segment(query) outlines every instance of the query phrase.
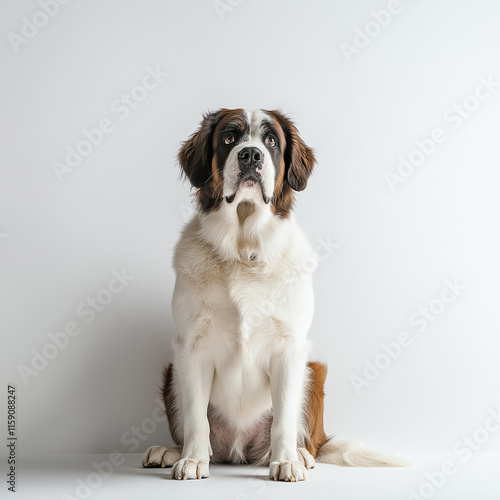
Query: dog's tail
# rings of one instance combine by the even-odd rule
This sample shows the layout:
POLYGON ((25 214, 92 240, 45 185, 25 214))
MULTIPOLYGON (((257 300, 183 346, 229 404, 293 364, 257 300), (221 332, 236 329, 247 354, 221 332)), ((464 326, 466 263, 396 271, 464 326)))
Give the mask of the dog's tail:
POLYGON ((316 457, 316 462, 345 466, 368 467, 403 467, 412 465, 409 462, 392 453, 368 448, 361 441, 349 440, 336 440, 331 437, 319 450, 316 457))

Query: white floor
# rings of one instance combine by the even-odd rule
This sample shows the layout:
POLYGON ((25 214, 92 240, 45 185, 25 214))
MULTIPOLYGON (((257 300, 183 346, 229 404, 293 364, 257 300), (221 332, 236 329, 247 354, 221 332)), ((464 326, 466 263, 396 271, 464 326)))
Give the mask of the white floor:
MULTIPOLYGON (((205 480, 175 481, 170 479, 170 469, 145 469, 140 466, 141 454, 128 454, 118 457, 120 465, 112 467, 109 455, 20 455, 18 466, 17 489, 14 499, 53 500, 85 499, 134 500, 151 498, 188 500, 193 499, 204 499, 258 500, 283 498, 304 500, 330 498, 337 500, 351 499, 368 500, 415 500, 433 498, 437 500, 500 500, 500 454, 477 453, 465 463, 458 457, 439 454, 399 454, 414 463, 412 468, 350 468, 318 464, 314 470, 309 471, 305 482, 295 483, 272 482, 267 479, 267 468, 246 466, 210 466, 211 477, 205 480), (439 487, 434 486, 425 475, 442 468, 446 460, 452 461, 451 474, 434 473, 433 480, 439 487), (96 471, 96 467, 102 471, 99 475, 96 471)), ((10 498, 5 493, 7 486, 3 480, 1 498, 10 498)))

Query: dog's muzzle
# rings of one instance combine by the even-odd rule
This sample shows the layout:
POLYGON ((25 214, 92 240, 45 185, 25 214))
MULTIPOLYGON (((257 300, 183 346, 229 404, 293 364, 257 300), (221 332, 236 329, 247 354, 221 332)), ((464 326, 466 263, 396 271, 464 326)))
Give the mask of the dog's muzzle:
MULTIPOLYGON (((260 185, 263 198, 266 204, 271 200, 264 194, 262 179, 262 172, 264 160, 264 156, 261 150, 256 147, 244 147, 238 154, 238 165, 239 169, 238 178, 238 189, 241 185, 250 187, 256 184, 260 185)), ((233 195, 226 197, 226 201, 231 204, 234 199, 236 192, 233 195)))

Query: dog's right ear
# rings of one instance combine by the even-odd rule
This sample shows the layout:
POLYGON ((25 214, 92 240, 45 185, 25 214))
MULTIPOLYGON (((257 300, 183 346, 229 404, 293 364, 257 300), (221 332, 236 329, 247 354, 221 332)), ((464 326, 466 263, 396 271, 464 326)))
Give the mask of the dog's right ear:
POLYGON ((183 171, 194 187, 199 188, 203 186, 212 176, 213 141, 213 134, 216 126, 220 119, 220 110, 215 112, 210 112, 204 115, 200 127, 188 140, 183 143, 178 155, 178 160, 183 171))

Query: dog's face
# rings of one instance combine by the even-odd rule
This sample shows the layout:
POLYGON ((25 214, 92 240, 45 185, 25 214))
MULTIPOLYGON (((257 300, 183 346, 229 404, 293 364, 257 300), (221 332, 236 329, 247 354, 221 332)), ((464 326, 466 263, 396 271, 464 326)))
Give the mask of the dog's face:
POLYGON ((300 191, 304 189, 315 162, 313 151, 302 141, 294 124, 278 111, 232 109, 222 109, 204 116, 199 129, 183 144, 178 156, 180 164, 184 172, 198 192, 197 194, 201 209, 206 212, 219 209, 222 203, 235 204, 245 200, 262 205, 269 205, 274 214, 283 217, 288 215, 292 207, 294 199, 293 191, 300 191))

